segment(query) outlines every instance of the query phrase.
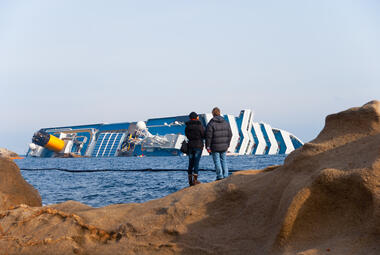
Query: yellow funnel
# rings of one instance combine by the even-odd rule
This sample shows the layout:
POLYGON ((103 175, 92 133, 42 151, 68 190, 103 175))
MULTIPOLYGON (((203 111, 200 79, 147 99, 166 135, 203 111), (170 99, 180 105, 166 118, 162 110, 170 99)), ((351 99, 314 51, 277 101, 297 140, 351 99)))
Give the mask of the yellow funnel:
POLYGON ((65 145, 64 141, 52 135, 50 135, 50 138, 48 142, 44 147, 55 152, 59 152, 63 149, 65 145))

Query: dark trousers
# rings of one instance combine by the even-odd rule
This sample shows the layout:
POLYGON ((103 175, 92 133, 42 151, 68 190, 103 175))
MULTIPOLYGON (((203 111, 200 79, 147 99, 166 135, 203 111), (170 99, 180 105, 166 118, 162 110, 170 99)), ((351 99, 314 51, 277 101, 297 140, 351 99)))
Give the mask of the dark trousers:
POLYGON ((189 159, 188 174, 190 175, 194 173, 194 174, 198 174, 199 166, 200 158, 201 160, 202 149, 196 148, 189 148, 189 155, 188 153, 189 159))

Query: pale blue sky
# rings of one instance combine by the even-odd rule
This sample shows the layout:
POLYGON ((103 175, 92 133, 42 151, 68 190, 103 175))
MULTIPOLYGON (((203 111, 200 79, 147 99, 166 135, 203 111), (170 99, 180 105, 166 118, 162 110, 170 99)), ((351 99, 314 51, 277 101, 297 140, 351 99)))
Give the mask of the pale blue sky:
POLYGON ((42 127, 108 122, 119 122, 145 120, 149 118, 187 114, 194 110, 201 113, 208 112, 216 105, 225 113, 238 115, 241 109, 248 108, 255 110, 255 119, 291 132, 306 142, 314 138, 323 126, 326 115, 376 99, 380 100, 380 0, 349 0, 227 1, 180 1, 116 1, 0 0, 0 147, 5 147, 20 153, 25 153, 35 131, 42 127))

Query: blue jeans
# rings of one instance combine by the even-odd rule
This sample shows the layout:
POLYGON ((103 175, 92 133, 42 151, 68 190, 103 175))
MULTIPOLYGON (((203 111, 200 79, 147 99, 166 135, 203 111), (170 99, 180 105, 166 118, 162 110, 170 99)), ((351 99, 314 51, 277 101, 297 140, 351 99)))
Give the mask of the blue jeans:
POLYGON ((199 163, 201 158, 202 150, 198 148, 190 148, 189 151, 189 155, 188 153, 189 159, 188 174, 190 175, 194 173, 194 174, 198 174, 199 167, 199 163))
POLYGON ((212 152, 212 156, 215 166, 216 174, 216 178, 217 180, 228 177, 229 174, 228 169, 226 157, 226 152, 212 152))

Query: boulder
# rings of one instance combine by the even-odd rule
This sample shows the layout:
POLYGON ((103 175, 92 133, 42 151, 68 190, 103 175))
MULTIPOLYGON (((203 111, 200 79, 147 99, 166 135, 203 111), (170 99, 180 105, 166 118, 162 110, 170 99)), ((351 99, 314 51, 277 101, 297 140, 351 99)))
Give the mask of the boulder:
POLYGON ((181 190, 163 198, 140 204, 121 204, 98 208, 93 208, 74 201, 42 207, 18 206, 0 215, 0 225, 5 232, 1 231, 0 248, 7 249, 8 254, 211 254, 301 254, 306 255, 329 254, 380 254, 380 102, 374 101, 363 106, 327 116, 324 128, 317 138, 290 154, 282 165, 259 170, 241 171, 221 181, 201 184, 181 190))
POLYGON ((0 210, 4 210, 21 204, 25 204, 31 206, 42 206, 42 201, 38 191, 32 186, 24 180, 17 165, 12 160, 8 158, 0 157, 0 210))

